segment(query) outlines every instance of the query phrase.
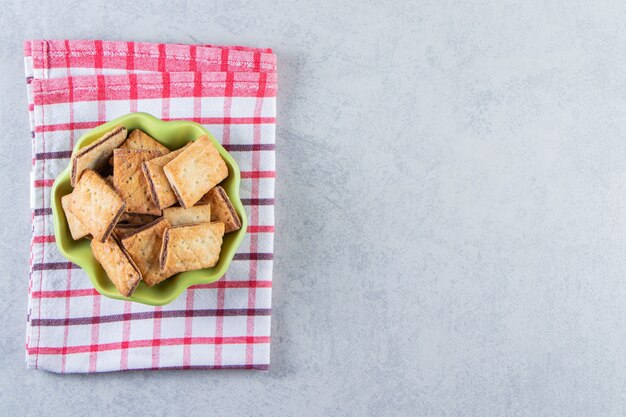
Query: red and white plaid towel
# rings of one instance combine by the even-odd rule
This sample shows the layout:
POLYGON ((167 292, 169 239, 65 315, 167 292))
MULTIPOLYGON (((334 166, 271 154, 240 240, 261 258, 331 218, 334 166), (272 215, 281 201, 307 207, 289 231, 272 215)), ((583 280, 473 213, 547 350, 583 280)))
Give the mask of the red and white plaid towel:
POLYGON ((33 150, 31 206, 33 223, 26 351, 27 367, 59 372, 97 372, 136 369, 219 369, 223 368, 268 369, 269 361, 274 215, 276 67, 272 50, 238 47, 94 41, 54 41, 38 40, 25 43, 25 58, 33 150), (225 276, 215 284, 193 286, 168 306, 156 307, 110 299, 97 294, 84 271, 64 259, 55 245, 49 192, 57 175, 67 166, 74 143, 86 131, 106 121, 135 111, 143 111, 165 120, 187 119, 205 125, 238 162, 242 176, 241 196, 250 222, 245 239, 225 276))

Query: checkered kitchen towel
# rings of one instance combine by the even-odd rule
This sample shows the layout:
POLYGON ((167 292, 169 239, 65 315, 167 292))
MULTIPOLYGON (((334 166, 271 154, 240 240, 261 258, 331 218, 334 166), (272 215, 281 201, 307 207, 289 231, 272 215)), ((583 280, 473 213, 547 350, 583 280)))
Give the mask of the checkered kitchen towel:
POLYGON ((123 42, 35 40, 25 43, 25 60, 32 131, 32 238, 26 351, 28 367, 57 372, 97 372, 136 369, 217 369, 225 368, 268 369, 269 361, 272 269, 274 221, 273 215, 275 164, 274 160, 276 79, 275 57, 270 49, 123 42), (165 120, 187 119, 205 125, 239 163, 242 176, 241 195, 250 223, 246 237, 225 276, 215 284, 193 286, 170 305, 157 307, 109 299, 98 294, 83 271, 62 257, 55 244, 50 204, 50 191, 55 178, 67 165, 75 141, 89 129, 127 113, 143 111, 165 120))

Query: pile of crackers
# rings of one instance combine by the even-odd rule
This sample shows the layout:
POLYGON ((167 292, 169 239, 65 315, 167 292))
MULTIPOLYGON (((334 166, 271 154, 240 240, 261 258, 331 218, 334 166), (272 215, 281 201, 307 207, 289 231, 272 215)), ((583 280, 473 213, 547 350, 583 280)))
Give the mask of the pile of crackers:
POLYGON ((213 267, 218 263, 224 234, 241 229, 241 222, 224 189, 219 185, 228 175, 228 168, 210 139, 205 134, 180 149, 172 151, 141 130, 135 129, 129 135, 126 127, 118 126, 88 146, 74 152, 71 159, 71 184, 74 188, 72 193, 62 197, 62 205, 73 239, 91 238, 91 251, 120 293, 128 298, 142 280, 150 288, 180 272, 213 267))

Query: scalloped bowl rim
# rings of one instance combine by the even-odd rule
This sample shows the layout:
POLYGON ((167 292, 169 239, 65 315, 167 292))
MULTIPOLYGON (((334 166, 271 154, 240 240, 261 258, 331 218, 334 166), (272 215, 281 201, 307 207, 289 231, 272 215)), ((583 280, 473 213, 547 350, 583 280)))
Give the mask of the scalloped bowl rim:
POLYGON ((163 121, 147 113, 130 113, 100 125, 83 134, 76 142, 73 152, 89 144, 117 125, 122 124, 130 130, 138 128, 137 124, 150 135, 169 148, 194 140, 202 134, 206 134, 213 142, 229 169, 229 176, 222 184, 241 220, 242 226, 238 231, 225 235, 219 262, 215 267, 181 273, 149 289, 142 281, 131 298, 122 296, 113 285, 102 268, 92 255, 89 246, 89 241, 84 238, 75 242, 71 237, 65 216, 60 203, 61 197, 71 192, 70 178, 71 162, 56 178, 51 191, 51 203, 56 245, 64 257, 84 270, 97 291, 104 296, 115 299, 131 301, 154 306, 165 305, 175 300, 185 290, 192 285, 213 283, 221 278, 227 270, 244 238, 247 228, 247 217, 240 198, 240 169, 232 157, 206 128, 192 121, 183 120, 163 121), (171 139, 155 134, 155 130, 173 132, 192 131, 201 133, 194 137, 171 139))

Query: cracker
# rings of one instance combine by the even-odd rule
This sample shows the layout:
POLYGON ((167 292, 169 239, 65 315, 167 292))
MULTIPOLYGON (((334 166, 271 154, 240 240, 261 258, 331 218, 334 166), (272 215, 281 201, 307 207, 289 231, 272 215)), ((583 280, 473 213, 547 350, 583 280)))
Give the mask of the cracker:
POLYGON ((120 218, 119 223, 123 223, 137 227, 138 226, 142 226, 152 222, 156 220, 157 216, 144 214, 125 213, 124 212, 120 218))
POLYGON ((153 201, 158 208, 161 209, 171 206, 177 203, 177 199, 164 173, 163 166, 170 162, 180 154, 181 154, 188 145, 185 146, 185 147, 149 161, 144 163, 142 167, 145 176, 148 181, 153 201))
POLYGON ((119 244, 118 239, 111 235, 104 243, 100 242, 95 239, 91 241, 91 246, 92 252, 97 261, 101 264, 108 276, 121 294, 126 297, 131 296, 141 279, 141 275, 137 267, 119 244))
POLYGON ((160 215, 161 211, 154 204, 151 197, 149 185, 142 171, 142 163, 161 155, 159 151, 151 151, 120 149, 114 150, 114 180, 115 188, 126 203, 126 211, 130 213, 160 215))
POLYGON ((68 209, 83 223, 95 240, 105 242, 111 233, 118 221, 126 206, 122 199, 105 180, 92 170, 85 170, 73 192, 68 204, 68 209))
POLYGON ((228 169, 224 161, 208 136, 203 135, 194 142, 179 155, 164 167, 164 172, 181 206, 187 208, 192 206, 200 200, 202 196, 228 176, 228 169))
POLYGON ((119 148, 121 149, 138 150, 153 150, 160 151, 164 155, 170 152, 169 148, 163 145, 146 133, 139 129, 134 129, 128 136, 128 137, 119 148))
POLYGON ((121 145, 127 136, 127 130, 122 126, 118 126, 113 129, 91 144, 77 151, 72 157, 71 185, 75 187, 83 173, 86 169, 96 170, 102 168, 113 154, 113 150, 121 145))
POLYGON ((194 270, 205 268, 211 268, 217 264, 221 250, 222 240, 224 233, 224 225, 220 222, 215 222, 211 223, 202 223, 194 225, 175 227, 167 229, 164 234, 162 241, 162 246, 160 256, 160 266, 163 273, 170 275, 185 271, 194 270))
POLYGON ((138 229, 122 238, 122 245, 126 250, 137 266, 143 278, 143 281, 150 287, 155 285, 170 277, 172 274, 162 273, 160 269, 160 257, 161 243, 164 231, 170 226, 169 222, 164 218, 160 218, 155 221, 138 229))
MULTIPOLYGON (((169 148, 161 144, 149 135, 141 130, 139 129, 135 129, 129 134, 127 138, 118 149, 141 150, 155 150, 159 151, 164 155, 170 152, 169 148)), ((109 165, 114 165, 114 160, 112 156, 109 160, 109 165)))
POLYGON ((187 225, 202 223, 207 223, 211 221, 211 206, 207 205, 199 205, 201 206, 196 206, 186 209, 182 207, 170 207, 163 210, 163 217, 167 219, 173 227, 187 225))
POLYGON ((104 178, 104 179, 109 185, 114 186, 114 182, 113 175, 110 175, 104 178))
POLYGON ((241 221, 236 212, 229 198, 224 190, 221 186, 217 186, 209 191, 206 196, 207 196, 208 202, 211 208, 211 221, 219 221, 225 224, 225 233, 227 233, 241 229, 241 221))
POLYGON ((61 202, 66 218, 70 231, 71 235, 74 240, 78 240, 88 235, 89 235, 89 231, 85 225, 69 210, 69 204, 73 194, 69 194, 61 197, 61 202))

